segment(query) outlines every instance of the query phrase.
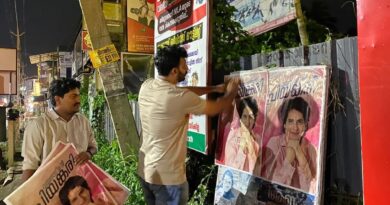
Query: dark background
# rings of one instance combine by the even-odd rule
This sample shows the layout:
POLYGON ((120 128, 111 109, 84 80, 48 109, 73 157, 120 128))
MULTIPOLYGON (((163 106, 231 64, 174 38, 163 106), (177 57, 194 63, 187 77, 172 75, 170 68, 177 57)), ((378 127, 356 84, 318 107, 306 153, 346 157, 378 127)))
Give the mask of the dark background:
MULTIPOLYGON (((16 1, 18 16, 20 33, 25 32, 21 38, 22 62, 25 68, 25 74, 28 76, 36 75, 36 66, 30 64, 27 56, 56 51, 68 51, 72 50, 75 39, 81 25, 81 13, 79 1, 75 0, 0 0, 0 48, 16 48, 16 37, 9 32, 16 33, 15 2, 16 1)), ((351 36, 356 36, 356 1, 344 0, 302 0, 302 6, 304 11, 308 17, 316 20, 320 23, 329 27, 330 31, 336 33, 340 33, 351 36)))

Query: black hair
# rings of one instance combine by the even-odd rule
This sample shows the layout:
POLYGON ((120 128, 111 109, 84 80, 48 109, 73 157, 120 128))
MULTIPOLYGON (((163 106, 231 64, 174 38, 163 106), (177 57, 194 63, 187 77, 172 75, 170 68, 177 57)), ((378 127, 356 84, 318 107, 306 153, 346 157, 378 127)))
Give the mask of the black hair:
POLYGON ((284 102, 282 106, 283 106, 281 112, 282 110, 283 120, 283 126, 286 123, 289 111, 293 109, 298 111, 301 113, 302 113, 305 123, 307 124, 309 120, 310 112, 310 108, 307 102, 301 97, 297 97, 295 98, 287 100, 289 101, 284 102))
POLYGON ((56 106, 56 103, 54 98, 55 96, 64 97, 65 94, 72 90, 76 88, 80 89, 81 84, 80 83, 79 81, 73 79, 65 78, 60 78, 62 79, 53 80, 50 85, 49 92, 50 97, 50 101, 53 106, 56 106))
POLYGON ((192 77, 195 77, 198 81, 199 77, 198 79, 198 74, 199 73, 195 72, 193 74, 192 72, 192 77))
POLYGON ((168 46, 158 49, 157 53, 154 60, 155 65, 160 76, 168 76, 172 69, 179 66, 180 60, 182 58, 187 58, 188 56, 187 52, 184 48, 177 45, 172 45, 174 46, 168 46))
POLYGON ((248 97, 241 99, 237 107, 237 109, 240 119, 246 106, 248 106, 251 110, 256 120, 258 112, 259 111, 257 103, 255 99, 251 97, 248 97))
POLYGON ((87 182, 83 177, 79 176, 76 175, 69 178, 68 179, 65 183, 63 187, 61 189, 59 193, 59 197, 62 204, 63 205, 70 205, 70 202, 68 196, 69 192, 75 188, 79 186, 88 190, 89 190, 91 202, 93 202, 92 197, 92 193, 90 187, 89 187, 87 182))

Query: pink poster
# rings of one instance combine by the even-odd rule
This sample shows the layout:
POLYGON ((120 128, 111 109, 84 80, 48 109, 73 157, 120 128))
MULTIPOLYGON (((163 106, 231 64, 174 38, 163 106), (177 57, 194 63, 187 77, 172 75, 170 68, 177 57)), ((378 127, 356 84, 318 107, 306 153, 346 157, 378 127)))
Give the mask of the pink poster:
POLYGON ((263 164, 261 176, 268 180, 290 186, 312 194, 316 192, 317 186, 319 154, 319 146, 321 142, 323 126, 322 122, 326 99, 325 91, 326 87, 326 71, 323 65, 318 67, 304 67, 288 69, 280 69, 269 72, 269 83, 266 110, 267 108, 265 128, 263 138, 263 164))
POLYGON ((230 110, 226 110, 220 117, 216 153, 216 164, 224 165, 239 171, 243 171, 267 181, 284 187, 311 194, 318 198, 321 193, 323 165, 324 139, 326 120, 326 106, 328 83, 328 68, 324 66, 304 66, 300 67, 289 67, 247 71, 233 74, 229 76, 240 76, 241 82, 239 96, 235 101, 230 110), (239 103, 245 101, 245 108, 240 108, 239 103), (245 137, 249 132, 250 137, 245 137))
POLYGON ((218 144, 221 145, 217 151, 216 163, 232 167, 249 173, 255 175, 260 176, 261 166, 261 150, 262 138, 264 127, 264 122, 267 87, 268 73, 263 71, 252 71, 233 74, 232 77, 240 76, 241 82, 238 93, 239 97, 233 103, 230 109, 222 114, 220 118, 218 144))
POLYGON ((60 141, 32 177, 25 182, 7 197, 3 200, 7 205, 26 204, 58 205, 65 204, 90 204, 121 205, 125 203, 129 194, 129 190, 90 161, 82 165, 75 164, 75 157, 78 153, 72 144, 63 144, 60 141))

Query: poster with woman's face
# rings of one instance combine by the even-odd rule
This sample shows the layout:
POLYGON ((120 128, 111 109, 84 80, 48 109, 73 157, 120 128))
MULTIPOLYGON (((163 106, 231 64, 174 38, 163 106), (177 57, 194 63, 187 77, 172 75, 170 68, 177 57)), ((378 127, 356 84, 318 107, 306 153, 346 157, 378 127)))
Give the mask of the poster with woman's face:
POLYGON ((224 165, 259 176, 261 168, 261 147, 262 135, 264 127, 264 118, 266 98, 267 72, 256 71, 258 72, 241 72, 231 76, 240 78, 241 81, 237 97, 228 111, 224 112, 221 116, 218 133, 218 144, 220 145, 217 154, 216 163, 219 164, 224 165))
POLYGON ((217 180, 214 198, 214 204, 218 205, 229 204, 273 204, 296 205, 298 204, 311 205, 315 204, 315 196, 300 191, 287 188, 277 184, 273 183, 267 181, 249 174, 223 166, 219 166, 218 171, 217 180))
POLYGON ((328 76, 328 68, 324 66, 303 66, 301 67, 289 67, 264 70, 254 70, 241 73, 233 73, 228 77, 239 76, 242 84, 239 91, 239 98, 235 101, 230 110, 226 111, 220 115, 216 153, 216 163, 227 166, 238 171, 243 171, 254 176, 259 177, 269 183, 276 184, 287 190, 294 190, 310 194, 320 198, 322 186, 322 171, 324 156, 324 141, 328 76), (255 93, 246 88, 263 84, 261 92, 251 95, 244 95, 245 92, 255 93), (251 105, 253 100, 259 103, 258 110, 251 105), (253 134, 254 138, 246 137, 247 134, 253 134), (256 142, 247 139, 258 139, 256 142))
POLYGON ((76 164, 75 157, 79 154, 73 144, 65 144, 61 142, 57 142, 53 150, 30 179, 24 183, 4 199, 5 203, 10 205, 23 204, 45 204, 49 205, 74 204, 124 204, 129 196, 129 190, 90 161, 81 165, 76 164))
POLYGON ((318 188, 317 183, 318 175, 319 147, 322 133, 321 129, 323 125, 322 120, 324 116, 320 116, 325 105, 326 95, 324 95, 326 87, 326 73, 323 68, 303 67, 301 68, 277 70, 269 73, 269 83, 267 101, 267 107, 265 127, 262 146, 263 150, 262 162, 263 166, 261 176, 268 180, 287 186, 293 187, 309 193, 316 193, 318 188))

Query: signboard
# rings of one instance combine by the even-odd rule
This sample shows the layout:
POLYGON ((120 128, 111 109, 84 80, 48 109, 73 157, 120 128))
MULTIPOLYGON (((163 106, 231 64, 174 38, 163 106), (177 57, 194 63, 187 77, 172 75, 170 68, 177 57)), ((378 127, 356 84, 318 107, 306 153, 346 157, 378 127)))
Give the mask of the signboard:
POLYGON ((82 49, 83 51, 87 51, 92 50, 92 46, 90 36, 87 30, 82 30, 82 49))
POLYGON ((155 0, 127 0, 127 25, 128 47, 128 52, 149 53, 154 53, 153 47, 154 43, 154 26, 155 18, 154 20, 155 8, 155 0))
MULTIPOLYGON (((209 56, 209 20, 208 15, 209 5, 209 1, 197 0, 188 0, 166 1, 157 0, 156 5, 155 48, 162 47, 166 45, 181 45, 186 49, 188 54, 187 63, 189 70, 185 80, 178 86, 207 86, 207 79, 209 56)), ((191 115, 190 117, 188 135, 188 147, 195 150, 203 153, 207 153, 208 145, 207 137, 208 133, 208 124, 207 117, 203 115, 199 116, 191 115)))
MULTIPOLYGON (((239 89, 239 97, 231 109, 224 112, 220 117, 216 159, 217 164, 228 166, 236 170, 261 178, 269 184, 278 184, 282 189, 306 193, 315 197, 315 204, 321 204, 322 186, 325 144, 326 106, 328 83, 328 68, 324 66, 303 66, 301 67, 287 67, 269 70, 255 70, 233 73, 232 76, 240 76, 242 84, 239 89)), ((287 203, 291 205, 295 203, 287 203)))
POLYGON ((138 94, 140 89, 141 85, 145 80, 154 76, 154 69, 153 54, 145 54, 129 53, 121 52, 121 68, 123 78, 123 82, 125 87, 128 92, 134 94, 138 94))
POLYGON ((17 81, 16 72, 14 72, 0 71, 0 95, 16 95, 17 93, 17 81))
POLYGON ((242 25, 243 29, 247 31, 253 35, 258 35, 265 32, 280 26, 296 18, 296 13, 294 4, 294 0, 226 0, 230 5, 235 7, 237 10, 234 14, 234 20, 238 22, 242 25))
POLYGON ((361 117, 360 115, 361 128, 363 176, 363 182, 364 204, 388 204, 390 188, 387 183, 390 181, 390 151, 389 153, 390 140, 387 136, 388 131, 387 126, 387 117, 390 113, 390 97, 388 94, 390 91, 390 85, 388 75, 390 73, 387 59, 389 54, 390 40, 389 35, 390 31, 386 29, 389 24, 390 12, 389 2, 386 0, 366 1, 358 0, 357 3, 358 39, 358 52, 360 104, 361 117))
POLYGON ((16 49, 6 48, 0 48, 0 71, 16 71, 17 67, 16 65, 17 61, 16 54, 16 49))
POLYGON ((49 53, 41 54, 29 56, 30 60, 31 65, 32 64, 36 64, 40 62, 53 61, 57 61, 59 56, 58 53, 59 52, 53 52, 49 53))
POLYGON ((103 13, 104 15, 106 20, 108 21, 112 20, 113 21, 118 21, 120 22, 122 18, 122 8, 120 3, 104 2, 103 3, 103 13))
POLYGON ((119 56, 115 47, 114 44, 110 44, 112 45, 109 45, 99 49, 90 51, 89 54, 91 60, 94 68, 98 68, 109 63, 114 62, 119 60, 119 56))

